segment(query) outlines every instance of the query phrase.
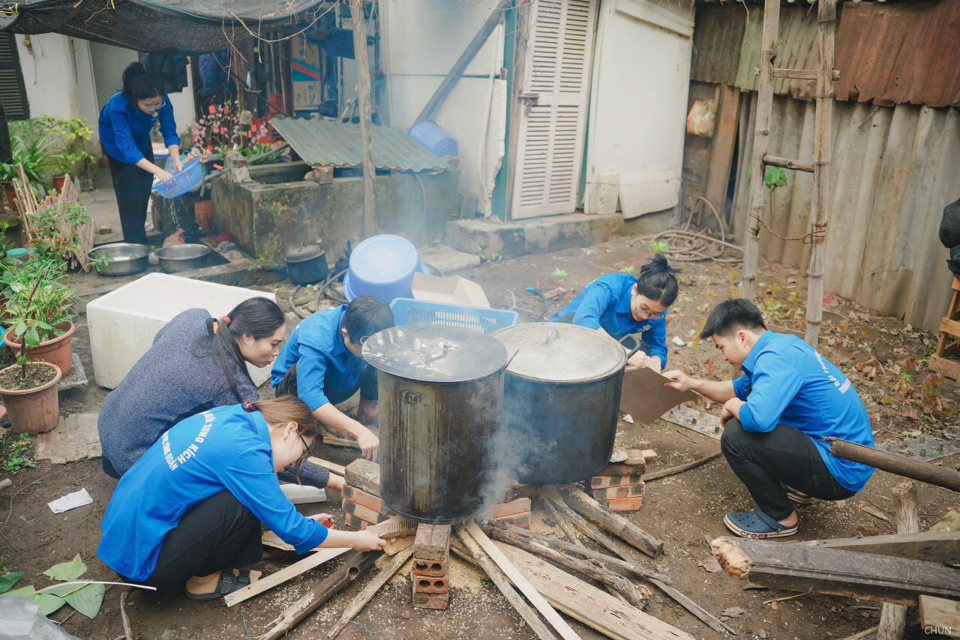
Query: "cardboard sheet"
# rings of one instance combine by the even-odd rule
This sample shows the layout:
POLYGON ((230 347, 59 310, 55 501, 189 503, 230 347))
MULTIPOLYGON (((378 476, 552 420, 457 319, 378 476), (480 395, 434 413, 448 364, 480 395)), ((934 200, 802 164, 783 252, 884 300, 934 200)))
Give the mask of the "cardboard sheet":
POLYGON ((480 285, 467 279, 457 276, 434 276, 416 273, 413 278, 411 289, 413 298, 417 300, 478 307, 489 308, 489 303, 480 285))
POLYGON ((695 400, 700 397, 692 391, 682 392, 663 386, 669 379, 647 367, 627 368, 624 374, 620 405, 621 412, 628 413, 637 421, 644 424, 652 423, 672 408, 682 403, 695 400))

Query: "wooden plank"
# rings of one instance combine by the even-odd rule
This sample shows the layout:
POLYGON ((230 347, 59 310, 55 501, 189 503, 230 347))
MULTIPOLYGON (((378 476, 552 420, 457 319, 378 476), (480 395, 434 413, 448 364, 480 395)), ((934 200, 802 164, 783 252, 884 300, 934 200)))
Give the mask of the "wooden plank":
POLYGON ((462 550, 453 544, 452 549, 463 558, 481 567, 487 574, 508 601, 537 635, 540 640, 555 640, 555 636, 533 610, 513 588, 508 578, 496 564, 462 526, 458 525, 456 529, 457 536, 466 548, 462 550))
POLYGON ((497 544, 498 547, 533 584, 537 590, 553 605, 561 611, 614 640, 693 640, 693 636, 618 600, 609 594, 522 550, 505 544, 497 544))
POLYGON ((312 456, 308 458, 308 462, 318 465, 342 477, 344 477, 346 473, 344 466, 319 458, 312 456))
POLYGON ((796 170, 810 173, 814 172, 814 163, 768 155, 765 155, 763 159, 764 164, 768 166, 776 166, 792 170, 796 170))
MULTIPOLYGON (((898 515, 897 526, 899 534, 914 534, 920 532, 919 510, 916 486, 912 482, 899 484, 893 491, 895 505, 898 515)), ((886 603, 882 606, 877 635, 877 640, 902 640, 905 631, 907 610, 905 606, 886 603)))
POLYGON ((339 620, 327 634, 327 638, 333 640, 365 606, 386 582, 392 578, 411 557, 414 551, 411 546, 396 554, 393 558, 355 597, 347 606, 339 620))
POLYGON ((581 490, 572 485, 560 488, 564 501, 575 511, 599 524, 608 531, 616 535, 651 557, 656 557, 663 551, 663 542, 621 516, 606 510, 602 506, 581 490))
POLYGON ((744 539, 724 537, 714 539, 711 544, 713 552, 728 575, 760 585, 792 591, 811 592, 862 598, 916 607, 918 595, 931 595, 960 598, 960 585, 956 570, 931 562, 822 548, 800 544, 785 544, 774 541, 744 539))
POLYGON ((359 104, 359 119, 362 147, 363 222, 364 236, 368 238, 376 234, 376 218, 374 193, 375 167, 373 157, 371 90, 371 81, 368 57, 367 32, 364 16, 364 0, 350 0, 349 4, 353 26, 352 25, 357 78, 357 93, 359 104))
POLYGON ((835 457, 862 463, 892 473, 913 479, 918 480, 960 492, 960 473, 955 470, 929 463, 918 462, 905 456, 880 451, 872 447, 865 446, 835 438, 823 438, 831 443, 831 454, 835 457))
MULTIPOLYGON (((262 593, 294 578, 332 559, 351 551, 351 548, 322 548, 317 551, 295 563, 281 570, 262 578, 251 584, 224 597, 224 601, 229 608, 262 593)), ((415 524, 401 517, 394 517, 389 520, 378 525, 374 525, 367 528, 368 532, 383 537, 390 534, 394 537, 399 537, 415 531, 415 524)))
POLYGON ((942 318, 940 326, 940 330, 942 333, 946 333, 956 337, 960 337, 960 322, 949 318, 942 318))
MULTIPOLYGON (((723 84, 718 86, 720 97, 717 112, 716 126, 710 150, 704 196, 707 201, 718 212, 722 231, 726 234, 729 230, 725 216, 725 205, 734 153, 736 148, 740 109, 741 93, 739 89, 723 84)), ((705 215, 703 220, 710 221, 709 215, 705 215)))
POLYGON ((491 558, 517 588, 522 593, 564 640, 580 640, 580 636, 571 628, 549 604, 540 593, 505 555, 501 549, 492 542, 474 522, 470 521, 463 528, 491 558))
POLYGON ((355 439, 345 438, 335 436, 323 435, 321 439, 322 443, 328 445, 342 447, 358 451, 360 451, 357 441, 355 439))
POLYGON ((921 595, 919 599, 919 610, 921 626, 928 635, 932 633, 960 638, 960 602, 931 596, 921 595))
POLYGON ((663 470, 645 474, 644 479, 645 482, 677 474, 704 464, 720 456, 722 452, 718 451, 690 462, 679 465, 663 470))
POLYGON ((914 534, 893 534, 854 538, 821 540, 793 543, 840 550, 853 551, 950 564, 960 564, 960 532, 926 532, 914 534))

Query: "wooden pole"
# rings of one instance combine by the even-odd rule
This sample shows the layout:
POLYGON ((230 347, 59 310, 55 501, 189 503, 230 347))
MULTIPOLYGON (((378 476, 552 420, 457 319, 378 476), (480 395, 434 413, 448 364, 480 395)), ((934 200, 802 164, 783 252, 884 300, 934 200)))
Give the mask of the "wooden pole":
POLYGON ((367 47, 367 36, 364 15, 364 0, 349 0, 353 26, 353 36, 358 83, 359 120, 362 143, 363 197, 363 225, 365 238, 376 234, 376 218, 374 194, 375 168, 373 158, 371 84, 367 47))
MULTIPOLYGON (((507 577, 472 537, 464 529, 462 525, 457 525, 456 530, 457 535, 465 547, 467 552, 472 556, 472 560, 482 568, 509 602, 531 628, 540 640, 556 640, 555 636, 537 614, 515 590, 507 577)), ((454 546, 454 550, 460 555, 461 551, 454 546)))
POLYGON ((763 214, 765 201, 768 195, 765 185, 765 168, 763 160, 768 150, 773 97, 773 72, 778 36, 780 0, 765 0, 757 107, 757 112, 755 124, 750 189, 749 226, 745 241, 741 297, 750 300, 754 298, 758 264, 760 220, 763 214))
POLYGON ((482 48, 494 30, 503 20, 505 8, 509 2, 501 2, 491 13, 446 76, 417 117, 415 122, 432 119, 440 106, 449 94, 470 63, 482 48))
POLYGON ((819 64, 817 77, 814 155, 814 193, 811 217, 811 230, 812 236, 810 258, 808 269, 808 290, 805 316, 806 320, 805 341, 813 347, 817 346, 821 327, 824 286, 823 277, 825 258, 826 233, 830 209, 830 165, 833 98, 833 82, 836 24, 836 0, 819 0, 818 5, 818 34, 819 64))
POLYGON ((362 573, 374 565, 377 559, 383 553, 378 551, 365 553, 359 552, 353 552, 339 569, 329 576, 319 585, 317 589, 309 593, 282 612, 280 616, 271 623, 272 627, 261 636, 259 640, 276 640, 286 634, 298 624, 353 581, 362 573))
POLYGON ((375 578, 368 583, 348 605, 337 623, 327 634, 328 639, 333 640, 363 608, 383 585, 394 576, 413 554, 413 548, 410 546, 396 554, 389 564, 382 569, 375 578))
POLYGON ((126 609, 126 603, 129 591, 129 589, 125 589, 121 594, 120 603, 120 608, 122 624, 125 640, 133 640, 133 636, 132 629, 126 609))
MULTIPOLYGON (((917 491, 914 483, 909 482, 898 485, 893 491, 895 507, 898 514, 898 523, 897 530, 898 534, 911 534, 920 533, 920 523, 917 491)), ((907 610, 906 606, 884 603, 881 609, 879 628, 877 634, 877 640, 902 640, 905 631, 907 610)))
POLYGON ((932 484, 960 492, 960 472, 931 464, 915 461, 905 456, 883 452, 876 449, 839 439, 827 438, 831 443, 831 454, 835 457, 850 460, 871 466, 898 475, 932 484))
POLYGON ((560 489, 566 503, 575 511, 587 518, 594 521, 611 533, 616 535, 644 553, 655 558, 663 552, 663 542, 626 519, 616 513, 608 511, 584 492, 571 484, 560 489))

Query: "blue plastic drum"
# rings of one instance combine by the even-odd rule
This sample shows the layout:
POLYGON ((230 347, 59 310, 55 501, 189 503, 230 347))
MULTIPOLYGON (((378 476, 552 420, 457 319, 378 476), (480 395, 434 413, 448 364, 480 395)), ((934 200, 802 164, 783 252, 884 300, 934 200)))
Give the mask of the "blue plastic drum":
POLYGON ((349 268, 344 280, 344 294, 348 301, 363 295, 372 295, 380 298, 389 303, 400 297, 411 298, 411 284, 415 272, 427 273, 426 266, 421 263, 415 246, 409 241, 399 236, 383 234, 371 237, 360 243, 350 255, 349 268))

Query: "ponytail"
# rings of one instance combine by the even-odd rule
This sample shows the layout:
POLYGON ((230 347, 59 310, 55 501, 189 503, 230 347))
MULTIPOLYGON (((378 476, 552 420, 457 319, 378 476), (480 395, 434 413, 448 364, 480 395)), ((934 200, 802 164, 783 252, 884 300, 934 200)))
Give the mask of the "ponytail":
POLYGON ((637 292, 642 295, 652 300, 659 302, 667 307, 673 304, 678 296, 679 284, 674 274, 682 272, 682 270, 671 267, 666 257, 659 253, 648 263, 642 267, 637 282, 637 292))
POLYGON ((164 83, 162 77, 155 73, 148 72, 141 62, 131 62, 122 73, 122 94, 132 103, 164 95, 164 83))
POLYGON ((256 340, 272 336, 285 322, 284 314, 278 305, 267 298, 255 297, 242 302, 228 314, 219 319, 210 318, 206 320, 207 334, 197 339, 193 346, 194 355, 200 357, 199 347, 208 347, 213 356, 218 358, 230 388, 239 403, 244 401, 240 394, 234 372, 235 366, 251 383, 238 342, 243 335, 250 335, 256 340))

